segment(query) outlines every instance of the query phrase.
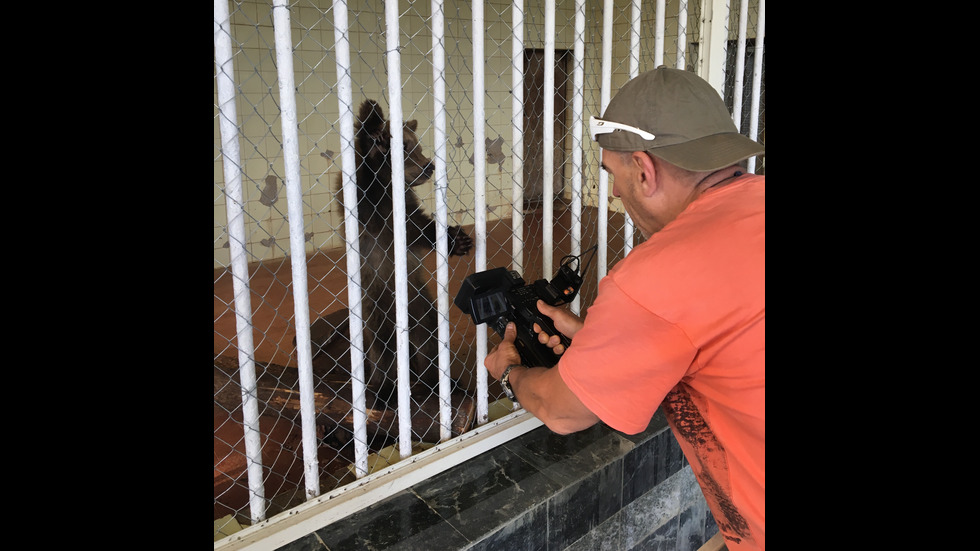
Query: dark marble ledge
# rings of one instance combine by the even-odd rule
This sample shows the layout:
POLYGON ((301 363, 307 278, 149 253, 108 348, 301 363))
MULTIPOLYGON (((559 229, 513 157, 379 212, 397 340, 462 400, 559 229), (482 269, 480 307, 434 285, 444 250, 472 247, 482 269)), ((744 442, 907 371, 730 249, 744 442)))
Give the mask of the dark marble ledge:
POLYGON ((541 426, 414 486, 283 547, 278 551, 388 549, 477 549, 494 542, 508 541, 522 549, 535 549, 549 538, 559 537, 571 541, 581 536, 579 532, 603 521, 622 506, 626 493, 622 488, 624 459, 639 450, 656 454, 656 444, 670 434, 663 416, 659 414, 652 419, 649 429, 638 435, 625 435, 602 424, 567 436, 558 435, 541 426), (600 507, 584 508, 578 505, 601 491, 605 496, 600 507), (569 529, 549 529, 549 523, 573 526, 569 529))

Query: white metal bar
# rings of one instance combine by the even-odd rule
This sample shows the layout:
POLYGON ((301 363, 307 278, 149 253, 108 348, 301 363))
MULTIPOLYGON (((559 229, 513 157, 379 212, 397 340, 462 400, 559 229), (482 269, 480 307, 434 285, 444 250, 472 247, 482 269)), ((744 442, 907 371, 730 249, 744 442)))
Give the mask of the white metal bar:
POLYGON ((701 46, 699 50, 699 67, 697 73, 703 78, 723 96, 726 61, 725 53, 727 49, 729 11, 728 0, 704 0, 702 5, 701 32, 701 46))
POLYGON ((352 87, 350 71, 350 44, 346 0, 334 0, 333 8, 342 170, 342 189, 344 209, 349 323, 354 438, 355 463, 355 475, 360 478, 368 474, 367 458, 368 454, 366 426, 366 383, 364 375, 363 317, 359 244, 358 236, 359 232, 356 193, 356 159, 354 137, 352 87))
MULTIPOLYGON (((641 31, 640 25, 642 8, 641 0, 633 0, 631 16, 631 23, 629 65, 629 71, 630 79, 636 78, 639 74, 640 45, 641 31)), ((624 217, 624 256, 628 255, 633 247, 635 225, 630 216, 624 209, 623 215, 624 217)), ((662 33, 654 35, 658 41, 662 41, 662 33)), ((660 65, 655 62, 655 67, 660 65)), ((662 47, 660 50, 662 58, 662 47)))
POLYGON ((655 27, 655 40, 654 63, 654 68, 662 66, 664 62, 665 22, 665 0, 656 0, 655 27))
POLYGON ((312 362, 304 229, 303 202, 300 175, 297 116, 293 68, 291 28, 288 0, 274 0, 273 7, 274 31, 277 60, 285 177, 287 192, 290 245, 298 369, 300 392, 301 427, 307 500, 320 494, 319 473, 313 387, 312 362))
MULTIPOLYGON (((750 117, 750 128, 749 137, 755 141, 758 137, 758 126, 761 92, 761 84, 764 47, 765 25, 765 0, 759 0, 755 50, 754 55, 753 88, 750 117)), ((757 157, 753 157, 749 160, 748 167, 748 171, 754 173, 757 157)))
POLYGON ((682 70, 686 70, 687 22, 688 15, 687 8, 688 5, 686 0, 680 0, 678 9, 677 38, 677 58, 675 63, 675 67, 682 70))
POLYGON ((444 8, 442 0, 431 0, 431 11, 434 114, 434 146, 436 213, 435 217, 436 225, 438 329, 439 353, 440 440, 445 441, 452 437, 451 425, 452 417, 451 406, 449 300, 448 295, 449 278, 448 263, 448 216, 447 197, 448 181, 446 164, 447 154, 446 113, 445 94, 446 90, 444 34, 444 8))
MULTIPOLYGON (((583 145, 582 137, 584 102, 584 70, 585 56, 584 52, 585 12, 585 0, 576 0, 574 22, 574 52, 572 114, 572 239, 571 255, 580 256, 582 248, 581 240, 582 228, 582 196, 583 184, 582 179, 583 145)), ((571 304, 572 313, 581 314, 581 295, 577 293, 571 304)))
POLYGON ((542 237, 542 277, 550 279, 554 275, 553 262, 553 218, 555 169, 554 162, 554 151, 556 140, 554 129, 555 115, 554 95, 555 89, 555 0, 546 0, 544 10, 545 25, 544 36, 544 65, 545 71, 544 82, 543 187, 542 237))
MULTIPOLYGON (((608 186, 608 175, 605 170, 599 170, 597 206, 598 211, 597 246, 597 281, 602 279, 607 273, 608 243, 608 207, 609 203, 608 186)), ((613 0, 605 0, 603 8, 602 54, 600 100, 600 113, 604 113, 610 99, 611 75, 612 27, 613 0)))
POLYGON ((391 130, 392 184, 394 240, 396 322, 395 326, 397 349, 397 381, 399 438, 399 452, 403 459, 411 455, 411 415, 408 325, 406 221, 403 122, 401 94, 400 43, 397 0, 385 0, 388 87, 389 93, 389 126, 391 130))
POLYGON ((255 524, 214 543, 214 551, 273 551, 290 542, 340 520, 379 501, 501 445, 543 425, 541 421, 525 410, 519 410, 504 417, 475 428, 446 443, 439 444, 412 457, 373 473, 362 479, 327 493, 287 511, 278 514, 266 521, 255 524))
POLYGON ((631 23, 629 61, 629 71, 630 79, 635 78, 639 73, 640 37, 641 29, 640 25, 642 8, 641 4, 642 0, 632 0, 631 19, 631 23))
POLYGON ((748 0, 741 0, 739 16, 737 43, 736 60, 733 88, 733 107, 732 116, 737 130, 741 130, 742 97, 744 73, 744 62, 748 12, 748 0))
POLYGON ((512 139, 513 146, 512 197, 512 269, 523 276, 524 238, 523 232, 524 214, 523 208, 524 194, 523 168, 524 68, 524 49, 523 30, 524 22, 523 1, 517 0, 512 3, 512 139))
MULTIPOLYGON (((474 147, 475 229, 475 250, 476 272, 486 270, 486 243, 487 239, 486 218, 486 156, 484 151, 485 145, 485 81, 484 34, 485 30, 483 0, 472 0, 473 40, 473 109, 474 147)), ((487 324, 481 324, 476 329, 477 345, 477 364, 475 368, 477 376, 477 424, 482 425, 488 422, 488 404, 487 371, 482 362, 487 354, 487 324)))
POLYGON ((244 207, 234 79, 234 66, 231 39, 228 0, 214 0, 214 40, 219 117, 225 185, 225 195, 236 320, 239 373, 242 391, 244 437, 250 500, 250 512, 253 523, 264 520, 266 515, 255 365, 251 317, 250 290, 247 283, 249 279, 245 241, 244 207))
MULTIPOLYGON (((655 9, 655 29, 654 33, 655 37, 654 46, 654 68, 659 67, 664 64, 665 36, 665 0, 656 0, 655 9)), ((628 231, 625 236, 624 243, 624 256, 629 254, 633 247, 634 235, 634 225, 628 214, 624 211, 624 215, 628 223, 627 225, 628 231)))

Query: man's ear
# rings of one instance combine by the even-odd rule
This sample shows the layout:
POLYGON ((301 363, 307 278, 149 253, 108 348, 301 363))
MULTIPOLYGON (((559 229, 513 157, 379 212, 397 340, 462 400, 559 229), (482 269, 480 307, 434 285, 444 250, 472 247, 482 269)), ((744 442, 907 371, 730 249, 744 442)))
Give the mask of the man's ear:
POLYGON ((639 180, 640 189, 644 195, 650 196, 658 187, 656 167, 651 157, 643 151, 632 152, 631 161, 637 170, 641 172, 639 180))

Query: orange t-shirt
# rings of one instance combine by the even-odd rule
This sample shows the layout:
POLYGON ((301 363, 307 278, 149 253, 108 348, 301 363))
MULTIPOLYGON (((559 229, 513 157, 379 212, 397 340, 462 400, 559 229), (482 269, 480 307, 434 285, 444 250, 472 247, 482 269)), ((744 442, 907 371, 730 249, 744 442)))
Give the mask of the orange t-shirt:
POLYGON ((674 220, 636 248, 601 280, 597 299, 588 309, 586 322, 556 366, 564 381, 580 400, 607 425, 632 435, 646 429, 657 407, 662 404, 669 423, 688 460, 730 550, 765 548, 765 177, 747 175, 724 187, 710 191, 693 202, 674 220))

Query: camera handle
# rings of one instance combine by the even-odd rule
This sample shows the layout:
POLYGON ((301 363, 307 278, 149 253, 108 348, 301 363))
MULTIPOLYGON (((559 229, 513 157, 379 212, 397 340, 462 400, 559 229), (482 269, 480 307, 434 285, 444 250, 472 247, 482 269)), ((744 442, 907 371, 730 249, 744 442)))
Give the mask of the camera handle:
POLYGON ((511 313, 514 319, 507 316, 501 316, 496 319, 493 325, 494 330, 502 337, 508 321, 515 321, 516 332, 515 345, 524 365, 531 367, 551 367, 556 364, 560 356, 555 354, 552 349, 538 340, 538 335, 533 328, 533 324, 537 324, 547 335, 557 335, 562 343, 566 348, 571 345, 571 340, 556 329, 552 319, 540 313, 534 305, 523 304, 515 308, 511 313))

